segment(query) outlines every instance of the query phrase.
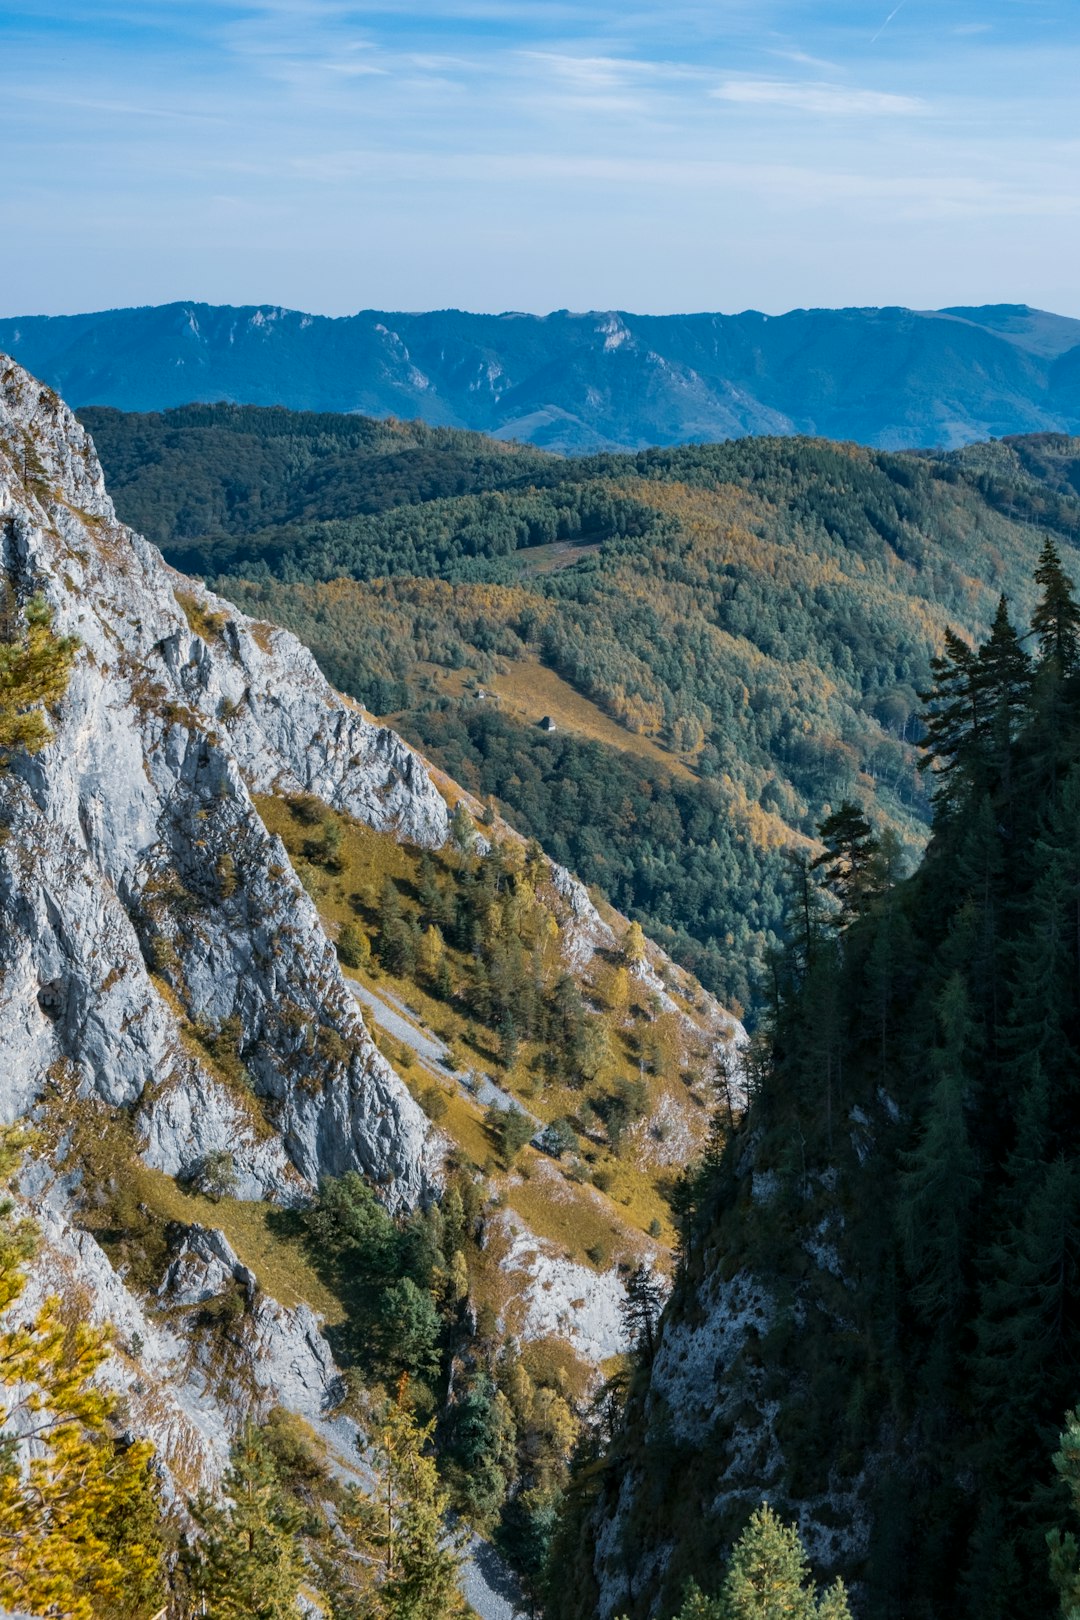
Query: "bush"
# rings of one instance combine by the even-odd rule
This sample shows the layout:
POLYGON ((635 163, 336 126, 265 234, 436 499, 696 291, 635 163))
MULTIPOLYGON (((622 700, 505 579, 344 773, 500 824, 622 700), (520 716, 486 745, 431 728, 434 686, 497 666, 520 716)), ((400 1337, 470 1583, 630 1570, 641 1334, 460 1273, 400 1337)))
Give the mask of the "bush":
POLYGON ((515 1104, 506 1109, 494 1102, 486 1109, 485 1124, 504 1162, 509 1165, 531 1139, 534 1128, 533 1121, 515 1104))
POLYGON ((216 1203, 225 1197, 235 1196, 239 1181, 232 1154, 224 1149, 206 1155, 190 1182, 196 1190, 216 1203))
POLYGON ((565 1118, 559 1118, 546 1125, 537 1138, 537 1145, 545 1152, 555 1159, 560 1159, 563 1154, 576 1151, 579 1144, 577 1135, 569 1120, 565 1118))

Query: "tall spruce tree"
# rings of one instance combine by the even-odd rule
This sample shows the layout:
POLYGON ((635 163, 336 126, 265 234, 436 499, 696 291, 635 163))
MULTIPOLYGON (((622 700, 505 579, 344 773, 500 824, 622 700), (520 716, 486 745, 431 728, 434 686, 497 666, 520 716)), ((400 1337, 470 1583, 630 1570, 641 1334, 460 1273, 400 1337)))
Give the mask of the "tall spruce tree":
POLYGON ((188 1579, 206 1620, 294 1620, 299 1615, 298 1596, 305 1569, 299 1536, 303 1516, 284 1490, 271 1451, 259 1430, 249 1420, 233 1445, 231 1465, 223 1480, 224 1503, 203 1497, 191 1506, 192 1515, 202 1534, 185 1555, 188 1579))
POLYGON ((1036 583, 1041 587, 1042 595, 1033 613, 1032 630, 1038 637, 1043 661, 1053 661, 1062 677, 1074 673, 1080 661, 1080 609, 1073 597, 1073 583, 1064 570, 1059 553, 1049 536, 1044 545, 1035 574, 1036 583))

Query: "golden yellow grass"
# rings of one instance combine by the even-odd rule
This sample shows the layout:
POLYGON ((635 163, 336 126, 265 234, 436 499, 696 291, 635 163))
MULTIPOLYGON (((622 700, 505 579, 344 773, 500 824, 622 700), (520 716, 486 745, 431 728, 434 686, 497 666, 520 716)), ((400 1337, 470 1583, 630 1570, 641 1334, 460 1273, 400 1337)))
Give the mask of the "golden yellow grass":
POLYGON ((171 1177, 136 1162, 130 1172, 138 1177, 144 1203, 170 1220, 221 1229, 241 1261, 255 1274, 259 1286, 287 1309, 304 1302, 329 1323, 336 1324, 345 1318, 339 1301, 318 1277, 299 1239, 282 1237, 272 1229, 271 1220, 282 1213, 269 1203, 224 1198, 216 1202, 179 1186, 171 1177))
POLYGON ((650 738, 635 733, 620 725, 596 704, 584 696, 554 671, 535 660, 529 659, 511 664, 506 671, 496 674, 490 682, 490 688, 497 696, 504 712, 530 725, 549 715, 563 731, 648 760, 673 776, 692 781, 695 775, 683 761, 650 738))

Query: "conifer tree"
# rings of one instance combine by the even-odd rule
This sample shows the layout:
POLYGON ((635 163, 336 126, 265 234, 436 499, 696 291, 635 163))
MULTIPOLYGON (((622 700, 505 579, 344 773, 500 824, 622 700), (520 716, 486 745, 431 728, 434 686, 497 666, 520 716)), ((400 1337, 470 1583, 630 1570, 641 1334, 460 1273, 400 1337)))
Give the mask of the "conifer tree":
POLYGON ((989 638, 978 650, 975 682, 990 726, 994 732, 996 748, 1000 751, 1008 749, 1025 714, 1032 678, 1031 663, 1009 618, 1007 597, 1001 595, 989 638))
POLYGON ((962 975, 954 973, 936 1002, 941 1042, 930 1058, 934 1077, 918 1146, 907 1157, 900 1190, 904 1240, 908 1266, 916 1281, 911 1297, 927 1320, 938 1322, 958 1314, 964 1299, 964 1264, 971 1213, 978 1187, 978 1164, 971 1142, 967 1113, 968 1076, 964 1064, 974 1047, 976 1034, 962 975))
POLYGON ((925 735, 922 746, 926 750, 918 768, 923 771, 933 767, 935 771, 935 803, 944 809, 953 804, 963 787, 962 770, 981 741, 984 717, 977 658, 973 650, 950 629, 946 631, 944 652, 930 660, 934 686, 918 694, 925 707, 925 735))
MULTIPOLYGON (((1074 1531, 1055 1528, 1046 1535, 1050 1556, 1051 1576, 1058 1593, 1063 1620, 1080 1620, 1080 1551, 1074 1531)), ((1074 1409, 1067 1413, 1058 1451, 1052 1459, 1055 1470, 1067 1488, 1074 1518, 1080 1516, 1080 1411, 1074 1409)))
POLYGON ((449 1497, 439 1480, 435 1462, 429 1451, 434 1424, 418 1425, 407 1406, 407 1381, 400 1380, 396 1398, 385 1407, 375 1438, 382 1483, 383 1526, 380 1537, 385 1574, 380 1590, 383 1620, 452 1620, 467 1613, 458 1585, 461 1537, 450 1533, 447 1523, 449 1497))
POLYGON ((655 1355, 657 1326, 663 1303, 662 1291, 650 1267, 643 1262, 635 1267, 627 1281, 625 1297, 621 1309, 624 1330, 631 1343, 649 1364, 655 1355))
POLYGON ((769 1505, 763 1504, 753 1515, 735 1547, 713 1614, 716 1620, 813 1620, 819 1616, 832 1620, 851 1620, 844 1587, 838 1581, 818 1603, 806 1555, 795 1524, 785 1526, 769 1505))
POLYGON ((297 1601, 305 1566, 298 1534, 303 1517, 283 1488, 271 1453, 259 1430, 249 1420, 233 1445, 231 1466, 223 1478, 224 1504, 204 1497, 192 1505, 192 1515, 203 1534, 185 1558, 191 1587, 207 1620, 293 1620, 300 1612, 297 1601))
POLYGON ((876 890, 876 859, 880 847, 869 822, 856 805, 847 800, 819 826, 819 836, 826 849, 812 864, 812 868, 821 872, 823 882, 839 902, 838 926, 844 927, 857 916, 876 890))
POLYGON ((1075 672, 1080 661, 1080 608, 1073 598, 1073 582, 1065 573, 1057 550, 1049 536, 1044 544, 1035 573, 1035 580, 1042 589, 1042 596, 1032 616, 1032 629, 1039 639, 1040 651, 1044 662, 1053 662, 1060 676, 1068 676, 1075 672))
MULTIPOLYGON (((63 1616, 65 1620, 148 1620, 160 1605, 164 1591, 161 1515, 152 1465, 153 1447, 145 1442, 127 1444, 113 1436, 110 1421, 116 1408, 116 1397, 97 1385, 93 1377, 109 1353, 109 1333, 82 1323, 72 1326, 62 1318, 58 1299, 50 1299, 25 1322, 12 1322, 0 1332, 0 1606, 37 1615, 63 1616)), ((31 1222, 15 1218, 12 1199, 0 1198, 0 1313, 11 1310, 25 1289, 24 1265, 36 1248, 37 1234, 31 1222)), ((22 1154, 22 1140, 11 1131, 0 1134, 0 1184, 14 1171, 22 1154)))
POLYGON ((631 967, 640 966, 646 959, 646 943, 644 933, 639 922, 631 921, 624 936, 622 944, 622 958, 624 963, 631 967))

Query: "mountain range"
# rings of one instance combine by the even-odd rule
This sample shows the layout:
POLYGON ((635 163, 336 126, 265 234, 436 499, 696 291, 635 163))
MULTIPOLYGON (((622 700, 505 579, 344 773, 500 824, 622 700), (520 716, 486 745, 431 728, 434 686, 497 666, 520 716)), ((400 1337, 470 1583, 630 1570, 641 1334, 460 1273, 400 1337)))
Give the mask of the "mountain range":
POLYGON ((935 311, 865 308, 738 314, 636 315, 617 311, 479 314, 450 310, 415 313, 368 311, 336 319, 263 305, 236 307, 182 303, 64 316, 31 316, 0 319, 0 346, 75 405, 111 405, 128 410, 157 410, 194 401, 221 401, 420 418, 431 424, 470 428, 566 453, 717 440, 750 434, 810 433, 885 448, 954 447, 986 437, 1080 428, 1080 321, 1019 305, 959 306, 935 311))

